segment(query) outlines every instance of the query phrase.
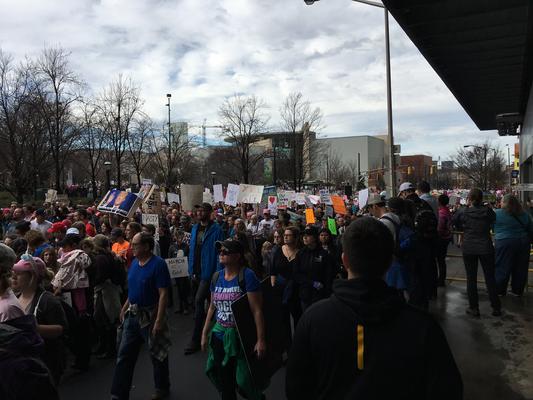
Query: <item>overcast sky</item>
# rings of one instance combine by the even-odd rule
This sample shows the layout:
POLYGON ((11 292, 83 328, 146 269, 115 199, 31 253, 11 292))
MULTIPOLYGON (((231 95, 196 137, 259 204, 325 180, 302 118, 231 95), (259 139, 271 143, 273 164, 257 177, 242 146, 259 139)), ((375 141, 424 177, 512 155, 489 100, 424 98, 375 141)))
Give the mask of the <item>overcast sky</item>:
MULTIPOLYGON (((172 93, 172 120, 184 120, 198 125, 206 118, 208 124, 218 124, 217 110, 223 99, 236 93, 258 95, 270 106, 271 124, 274 129, 278 127, 280 105, 287 94, 298 91, 324 112, 324 136, 370 135, 386 133, 386 102, 383 11, 379 9, 345 0, 324 0, 307 7, 303 0, 105 0, 101 1, 81 0, 0 0, 2 20, 0 27, 0 48, 18 59, 38 54, 45 45, 61 46, 70 51, 73 67, 96 93, 120 73, 131 77, 141 86, 147 112, 156 120, 166 119, 166 93, 172 93)), ((496 145, 517 142, 515 137, 500 140, 496 132, 480 132, 429 65, 395 22, 391 19, 392 80, 395 140, 402 145, 402 154, 426 154, 445 159, 462 145, 479 143, 488 138, 496 145)))

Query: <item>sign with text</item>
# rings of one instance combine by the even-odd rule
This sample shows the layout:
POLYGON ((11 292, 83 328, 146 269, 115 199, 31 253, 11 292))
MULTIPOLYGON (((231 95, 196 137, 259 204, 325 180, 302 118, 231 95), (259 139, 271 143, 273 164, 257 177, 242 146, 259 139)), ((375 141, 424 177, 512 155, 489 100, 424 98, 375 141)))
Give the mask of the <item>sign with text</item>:
POLYGON ((172 279, 176 278, 180 278, 189 276, 188 271, 188 257, 177 257, 164 260, 166 261, 170 276, 172 279))
POLYGON ((162 206, 161 203, 161 197, 159 189, 154 186, 148 197, 144 199, 142 207, 143 213, 150 214, 160 214, 162 206))
POLYGON ((55 202, 57 199, 57 191, 53 189, 48 189, 47 193, 45 195, 45 202, 50 202, 48 203, 55 202))
POLYGON ((203 202, 206 203, 213 204, 213 195, 209 192, 203 192, 203 202))
POLYGON ((312 208, 309 208, 305 210, 306 223, 309 224, 315 224, 316 222, 314 211, 312 208))
POLYGON ((261 202, 264 186, 260 185, 239 184, 239 189, 238 202, 245 204, 256 204, 261 202))
POLYGON ((217 202, 224 202, 224 198, 222 185, 220 184, 215 184, 217 185, 213 185, 214 201, 217 202))
POLYGON ((140 205, 142 201, 137 195, 116 189, 112 189, 105 195, 103 199, 97 207, 98 211, 114 214, 127 218, 131 218, 140 205))
POLYGON ((155 234, 154 236, 155 240, 159 240, 159 215, 157 214, 144 214, 143 212, 142 217, 142 224, 145 225, 151 225, 155 226, 156 230, 155 234))
POLYGON ((319 192, 320 196, 320 202, 325 205, 332 205, 332 202, 329 190, 325 189, 321 189, 319 192))
POLYGON ((346 206, 343 200, 340 196, 336 195, 331 195, 331 199, 335 213, 343 215, 346 215, 347 211, 346 210, 346 206))
POLYGON ((180 198, 178 194, 172 193, 167 193, 167 199, 169 204, 172 205, 172 203, 180 204, 180 198))
POLYGON ((277 203, 277 196, 268 196, 268 200, 267 207, 271 214, 271 215, 276 216, 277 216, 278 212, 277 203))
POLYGON ((236 207, 238 201, 239 191, 239 185, 231 184, 232 183, 228 184, 226 196, 224 201, 226 205, 233 206, 231 207, 236 207))

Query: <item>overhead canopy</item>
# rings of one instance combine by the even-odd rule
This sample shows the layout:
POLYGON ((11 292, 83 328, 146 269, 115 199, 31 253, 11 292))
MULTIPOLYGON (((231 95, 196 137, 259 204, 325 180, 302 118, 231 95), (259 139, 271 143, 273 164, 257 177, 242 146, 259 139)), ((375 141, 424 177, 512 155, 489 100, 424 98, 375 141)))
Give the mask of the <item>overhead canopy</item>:
POLYGON ((533 74, 532 56, 533 36, 533 0, 382 0, 386 7, 451 91, 480 130, 496 129, 496 115, 507 113, 519 113, 523 115, 526 107, 533 74))

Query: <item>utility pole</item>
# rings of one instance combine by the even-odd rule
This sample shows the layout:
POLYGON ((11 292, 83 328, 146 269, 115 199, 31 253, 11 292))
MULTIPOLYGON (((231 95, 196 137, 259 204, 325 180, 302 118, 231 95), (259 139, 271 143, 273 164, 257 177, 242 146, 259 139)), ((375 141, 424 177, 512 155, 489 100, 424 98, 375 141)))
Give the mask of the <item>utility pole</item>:
POLYGON ((170 103, 171 95, 169 92, 166 96, 167 96, 168 104, 167 102, 168 110, 168 161, 167 159, 168 167, 168 178, 167 185, 170 186, 171 184, 171 170, 172 164, 171 160, 172 156, 172 141, 171 124, 170 117, 171 111, 171 107, 170 103))

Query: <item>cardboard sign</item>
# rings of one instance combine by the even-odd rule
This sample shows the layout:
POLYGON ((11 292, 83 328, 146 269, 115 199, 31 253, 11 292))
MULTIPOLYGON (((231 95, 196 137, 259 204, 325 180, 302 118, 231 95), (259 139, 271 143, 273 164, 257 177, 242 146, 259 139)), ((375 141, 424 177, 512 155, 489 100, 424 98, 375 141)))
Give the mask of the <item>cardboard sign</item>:
POLYGON ((147 185, 152 185, 152 179, 144 178, 142 180, 142 185, 144 185, 149 186, 147 185))
POLYGON ((360 191, 359 190, 358 204, 360 209, 363 209, 366 205, 368 201, 369 194, 369 190, 368 188, 360 191))
POLYGON ((216 202, 224 202, 223 189, 221 184, 218 184, 213 186, 214 200, 216 202))
POLYGON ((203 201, 203 187, 200 185, 193 185, 181 184, 181 191, 182 209, 185 211, 192 211, 195 205, 201 204, 203 201))
POLYGON ((244 204, 256 204, 261 202, 264 186, 260 185, 239 184, 239 193, 237 201, 244 204))
POLYGON ((336 222, 334 218, 328 218, 328 228, 332 235, 337 235, 337 227, 336 222))
POLYGON ((267 207, 271 214, 271 215, 276 216, 277 216, 278 212, 277 203, 277 196, 268 196, 268 200, 267 207))
POLYGON ((56 201, 61 202, 59 203, 67 204, 69 203, 69 199, 67 194, 57 194, 56 197, 56 201))
POLYGON ((97 208, 99 211, 118 215, 127 218, 131 218, 142 203, 142 199, 137 196, 138 195, 117 189, 113 189, 107 192, 97 208))
POLYGON ((231 184, 232 183, 228 184, 226 196, 224 201, 226 205, 233 206, 231 207, 236 207, 238 201, 239 191, 239 185, 231 184))
POLYGON ((187 277, 189 276, 188 271, 188 257, 177 257, 164 260, 166 261, 170 276, 172 279, 176 278, 187 277))
POLYGON ((162 207, 161 201, 161 197, 159 189, 154 186, 152 191, 151 189, 150 195, 143 199, 142 209, 143 213, 150 214, 160 214, 162 207))
POLYGON ((51 203, 56 201, 57 199, 57 191, 53 189, 48 189, 47 193, 45 195, 45 202, 51 203))
POLYGON ((305 211, 306 223, 309 224, 315 224, 316 222, 315 213, 314 215, 314 210, 310 208, 307 208, 305 211))
POLYGON ((331 195, 331 200, 333 204, 333 208, 336 214, 346 215, 347 211, 346 210, 346 206, 343 200, 340 196, 336 195, 331 195))
POLYGON ((321 189, 319 192, 320 196, 320 202, 323 204, 328 205, 332 205, 332 202, 331 197, 329 193, 329 190, 325 189, 321 189))
POLYGON ((154 225, 156 229, 155 235, 154 236, 155 240, 159 240, 159 215, 157 214, 144 214, 143 212, 142 217, 142 224, 145 225, 154 225))
POLYGON ((141 186, 141 187, 138 194, 137 194, 140 199, 144 201, 149 199, 155 189, 155 186, 150 184, 149 185, 145 185, 141 186))
POLYGON ((168 203, 171 204, 173 203, 180 204, 180 197, 178 194, 172 193, 168 193, 167 195, 168 203))

